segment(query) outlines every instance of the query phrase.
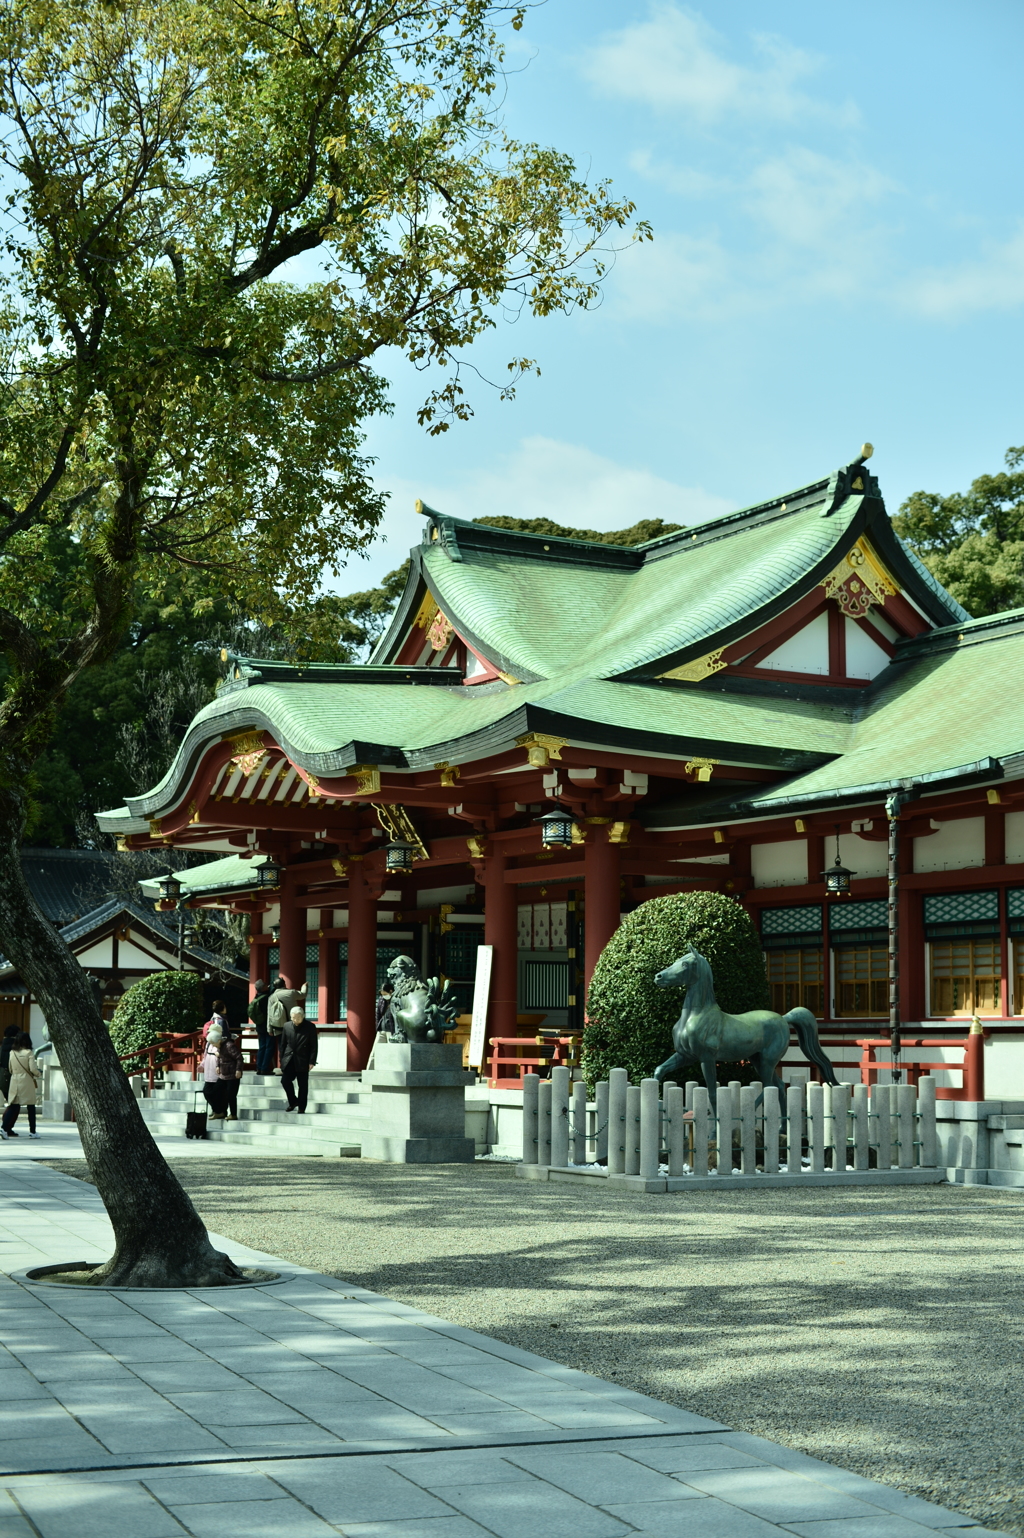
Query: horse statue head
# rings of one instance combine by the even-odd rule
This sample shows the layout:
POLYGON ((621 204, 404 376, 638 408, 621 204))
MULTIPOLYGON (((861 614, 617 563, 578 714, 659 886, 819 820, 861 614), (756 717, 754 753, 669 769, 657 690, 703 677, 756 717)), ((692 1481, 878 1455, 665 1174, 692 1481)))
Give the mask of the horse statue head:
POLYGON ((710 985, 712 976, 710 966, 706 959, 692 949, 655 975, 654 981, 657 986, 663 988, 690 986, 695 982, 710 985))

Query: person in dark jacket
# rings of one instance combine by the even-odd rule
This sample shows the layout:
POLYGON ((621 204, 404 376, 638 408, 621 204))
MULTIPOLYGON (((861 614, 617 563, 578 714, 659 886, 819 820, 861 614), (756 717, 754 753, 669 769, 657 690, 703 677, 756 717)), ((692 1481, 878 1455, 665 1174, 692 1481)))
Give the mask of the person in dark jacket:
POLYGON ((21 1033, 21 1026, 10 1025, 5 1029, 0 1047, 0 1095, 6 1100, 10 1087, 11 1073, 9 1061, 10 1055, 21 1033))
POLYGON ((280 1038, 281 1083, 288 1101, 287 1110, 304 1113, 307 1107, 309 1071, 317 1062, 318 1033, 314 1024, 306 1018, 303 1008, 295 1006, 291 1011, 280 1038))
POLYGON ((265 979, 259 979, 256 984, 256 990, 249 1007, 248 1018, 256 1028, 258 1045, 257 1057, 255 1070, 257 1074, 271 1074, 276 1064, 277 1052, 276 1038, 268 1030, 268 1008, 270 997, 269 982, 265 979))
POLYGON ((376 1004, 375 1020, 376 1032, 390 1033, 394 1027, 391 1006, 393 991, 393 987, 389 980, 385 982, 380 991, 376 1004))
POLYGON ((225 1025, 219 1049, 218 1072, 221 1090, 223 1110, 227 1121, 238 1121, 237 1100, 243 1069, 240 1033, 225 1025))

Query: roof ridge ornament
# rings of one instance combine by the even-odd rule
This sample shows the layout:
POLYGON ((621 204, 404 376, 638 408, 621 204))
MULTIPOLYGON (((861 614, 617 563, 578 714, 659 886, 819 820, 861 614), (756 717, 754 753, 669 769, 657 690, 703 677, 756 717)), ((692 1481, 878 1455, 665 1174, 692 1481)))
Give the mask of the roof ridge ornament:
POLYGON ((826 489, 824 505, 819 516, 828 517, 852 494, 879 496, 877 478, 861 472, 866 462, 874 454, 874 446, 869 442, 864 442, 857 458, 833 472, 826 489))

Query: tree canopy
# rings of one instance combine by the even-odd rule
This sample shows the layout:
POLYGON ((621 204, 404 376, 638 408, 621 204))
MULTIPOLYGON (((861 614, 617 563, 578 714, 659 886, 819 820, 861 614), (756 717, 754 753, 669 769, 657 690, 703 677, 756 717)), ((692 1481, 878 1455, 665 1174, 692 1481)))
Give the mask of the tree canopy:
MULTIPOLYGON (((302 611, 292 642, 303 650, 338 640, 339 604, 318 599, 323 584, 372 535, 383 506, 362 441, 366 420, 391 406, 377 356, 392 352, 431 376, 418 418, 433 433, 470 414, 459 374, 464 350, 516 308, 540 317, 591 303, 605 270, 604 238, 632 223, 633 206, 582 180, 565 153, 511 139, 500 124, 501 26, 520 27, 524 8, 481 0, 153 0, 0 4, 0 240, 0 647, 7 663, 0 706, 0 945, 42 1006, 79 1114, 84 1151, 114 1226, 116 1254, 92 1279, 123 1285, 201 1285, 238 1280, 149 1137, 81 968, 30 896, 19 861, 34 772, 70 691, 89 669, 109 665, 149 604, 199 620, 222 603, 254 625, 285 626, 302 611)), ((533 360, 512 358, 505 395, 533 360)))
POLYGON ((904 501, 892 523, 897 532, 921 558, 933 574, 971 614, 980 617, 1024 605, 1024 446, 1008 448, 1005 458, 1006 469, 994 475, 982 475, 975 479, 966 493, 942 494, 918 491, 904 501))

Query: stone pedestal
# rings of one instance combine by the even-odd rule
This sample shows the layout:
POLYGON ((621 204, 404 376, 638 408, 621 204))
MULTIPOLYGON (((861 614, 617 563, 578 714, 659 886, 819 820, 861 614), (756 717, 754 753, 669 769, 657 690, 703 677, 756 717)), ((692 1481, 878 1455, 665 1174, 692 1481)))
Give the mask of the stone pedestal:
POLYGON ((426 1043, 392 1044, 378 1040, 373 1052, 372 1067, 363 1072, 362 1085, 371 1090, 369 1131, 362 1138, 362 1157, 410 1163, 472 1162, 475 1154, 474 1141, 465 1135, 465 1087, 475 1081, 475 1075, 462 1069, 462 1047, 458 1044, 426 1043))

